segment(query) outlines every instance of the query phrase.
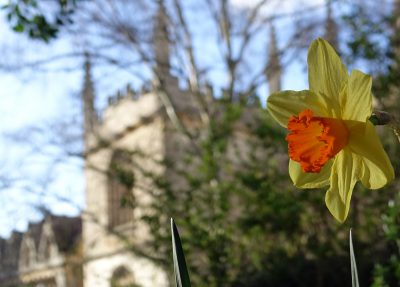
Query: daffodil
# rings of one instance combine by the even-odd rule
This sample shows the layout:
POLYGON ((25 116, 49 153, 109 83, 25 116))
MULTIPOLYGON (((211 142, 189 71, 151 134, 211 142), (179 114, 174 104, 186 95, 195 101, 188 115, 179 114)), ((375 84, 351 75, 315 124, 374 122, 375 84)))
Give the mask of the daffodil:
POLYGON ((355 69, 349 75, 347 69, 329 43, 322 39, 318 39, 312 42, 308 52, 308 68, 309 90, 297 91, 283 91, 272 94, 268 99, 268 109, 275 120, 289 131, 287 138, 289 158, 289 173, 294 185, 300 188, 320 188, 330 185, 325 196, 325 201, 329 210, 338 221, 344 222, 348 215, 352 193, 356 182, 360 181, 366 188, 373 189, 381 188, 394 178, 394 171, 389 159, 383 148, 374 126, 369 120, 372 113, 371 77, 355 69))

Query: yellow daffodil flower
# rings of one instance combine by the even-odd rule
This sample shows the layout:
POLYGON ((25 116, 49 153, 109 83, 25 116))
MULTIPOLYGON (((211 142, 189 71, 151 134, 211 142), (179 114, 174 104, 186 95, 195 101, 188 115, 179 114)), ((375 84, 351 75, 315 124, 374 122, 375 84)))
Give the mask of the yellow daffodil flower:
POLYGON ((371 77, 357 70, 353 70, 349 76, 345 66, 329 43, 322 39, 317 39, 310 45, 308 53, 308 68, 309 90, 297 91, 282 91, 270 95, 267 102, 269 112, 278 123, 289 130, 289 134, 286 138, 290 157, 289 168, 289 173, 294 185, 300 188, 319 188, 330 185, 325 196, 325 201, 329 210, 338 221, 344 222, 348 214, 353 189, 357 181, 361 181, 364 186, 370 189, 378 189, 390 182, 394 177, 394 171, 389 159, 382 146, 373 124, 368 120, 372 113, 371 77))

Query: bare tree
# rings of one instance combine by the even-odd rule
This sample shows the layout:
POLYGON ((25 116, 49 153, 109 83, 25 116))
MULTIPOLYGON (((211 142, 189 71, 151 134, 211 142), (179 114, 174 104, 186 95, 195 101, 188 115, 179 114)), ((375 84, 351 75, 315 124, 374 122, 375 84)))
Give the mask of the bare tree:
MULTIPOLYGON (((210 286, 247 285, 242 280, 251 274, 259 272, 262 265, 275 270, 272 262, 267 262, 269 257, 277 258, 282 254, 284 259, 294 256, 312 258, 318 273, 318 286, 322 286, 325 269, 319 267, 321 252, 307 246, 314 240, 328 248, 342 249, 330 236, 335 229, 319 207, 314 205, 306 212, 301 204, 305 197, 318 203, 322 196, 315 194, 303 196, 293 192, 282 172, 287 159, 284 153, 285 143, 277 140, 283 133, 270 123, 259 101, 259 95, 267 95, 267 88, 279 87, 282 72, 304 49, 315 35, 326 32, 318 30, 326 20, 319 14, 327 8, 329 18, 329 31, 335 33, 336 28, 332 14, 332 0, 321 6, 300 8, 294 12, 266 13, 273 0, 260 0, 245 9, 225 0, 213 1, 209 0, 189 1, 178 0, 160 1, 99 0, 80 3, 74 15, 74 23, 63 31, 78 47, 76 51, 50 59, 45 58, 29 63, 26 67, 44 67, 60 58, 90 55, 98 70, 108 74, 116 70, 128 73, 132 78, 135 88, 150 85, 161 101, 171 128, 181 140, 190 143, 185 155, 190 157, 190 161, 171 165, 139 150, 127 150, 133 155, 164 165, 169 172, 161 176, 137 164, 133 167, 148 181, 138 187, 157 198, 148 213, 143 214, 142 219, 150 223, 153 237, 142 247, 132 246, 134 251, 150 258, 168 268, 168 250, 167 216, 178 215, 184 231, 183 237, 192 252, 188 259, 197 276, 194 280, 210 286), (191 102, 195 108, 196 124, 194 128, 182 116, 180 105, 191 102), (282 22, 291 30, 285 40, 279 38, 282 22), (177 98, 173 85, 186 89, 185 98, 177 98), (249 151, 243 154, 241 144, 236 142, 238 130, 249 151), (171 179, 183 182, 183 187, 176 188, 171 183, 171 179), (277 243, 259 246, 258 240, 277 243), (281 231, 279 224, 285 224, 288 230, 281 231), (291 243, 291 236, 302 239, 291 243), (283 212, 289 205, 294 207, 283 212), (311 216, 312 211, 319 216, 311 216)), ((93 122, 98 120, 93 97, 82 96, 81 108, 84 112, 72 133, 66 133, 67 124, 59 129, 59 134, 33 146, 32 153, 46 153, 54 147, 60 148, 59 153, 49 155, 52 159, 49 170, 73 157, 81 169, 84 160, 99 149, 111 144, 94 131, 93 122), (83 138, 89 132, 94 132, 99 146, 86 147, 83 138)), ((41 185, 39 189, 25 188, 32 193, 44 194, 49 186, 41 185)), ((110 171, 91 165, 86 167, 107 175, 110 171)), ((99 221, 95 214, 85 211, 94 222, 99 221)), ((33 130, 29 130, 30 135, 22 134, 24 138, 32 139, 33 130)), ((69 201, 64 196, 55 196, 62 201, 69 201)), ((41 134, 46 128, 42 127, 36 131, 41 134)), ((121 233, 120 238, 130 240, 121 233)), ((108 230, 102 222, 97 223, 108 230)), ((45 182, 53 181, 50 176, 45 182)))

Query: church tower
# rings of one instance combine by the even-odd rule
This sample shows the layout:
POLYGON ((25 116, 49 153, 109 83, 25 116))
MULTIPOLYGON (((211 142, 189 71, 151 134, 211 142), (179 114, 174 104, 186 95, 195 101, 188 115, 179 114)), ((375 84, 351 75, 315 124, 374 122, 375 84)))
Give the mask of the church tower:
POLYGON ((92 117, 94 109, 90 102, 94 98, 93 87, 90 75, 90 64, 85 66, 85 88, 83 94, 85 113, 86 150, 85 167, 86 191, 86 210, 83 216, 84 280, 84 286, 110 287, 117 282, 127 282, 144 287, 157 286, 168 286, 168 277, 163 269, 148 259, 140 255, 144 245, 150 234, 149 228, 141 219, 151 205, 156 188, 148 173, 165 175, 167 171, 160 163, 167 155, 170 150, 176 150, 171 143, 172 137, 167 135, 171 130, 164 102, 158 88, 160 84, 164 92, 168 94, 171 105, 181 112, 189 102, 186 92, 179 89, 177 81, 170 73, 170 53, 168 33, 168 19, 166 9, 161 0, 154 17, 154 56, 155 90, 145 84, 140 92, 136 92, 129 88, 125 91, 120 91, 113 97, 109 99, 109 104, 102 114, 100 121, 92 117))
POLYGON ((154 50, 155 66, 154 70, 156 74, 160 81, 166 83, 170 74, 170 43, 168 29, 168 17, 164 3, 162 0, 159 0, 159 7, 156 15, 154 21, 155 21, 154 26, 153 36, 154 50))

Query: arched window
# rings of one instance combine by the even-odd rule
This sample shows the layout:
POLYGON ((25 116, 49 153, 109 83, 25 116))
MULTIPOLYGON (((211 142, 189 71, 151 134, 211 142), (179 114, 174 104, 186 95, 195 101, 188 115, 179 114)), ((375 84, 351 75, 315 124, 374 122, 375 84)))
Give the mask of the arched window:
POLYGON ((27 237, 22 240, 21 246, 19 262, 20 268, 24 269, 28 268, 34 263, 35 255, 34 244, 32 239, 28 237, 27 237))
POLYGON ((23 268, 25 268, 29 267, 30 263, 31 263, 31 259, 30 250, 28 245, 25 240, 24 242, 23 240, 23 244, 21 248, 20 259, 20 266, 23 268))
POLYGON ((112 228, 119 226, 132 221, 133 219, 133 211, 134 203, 132 190, 134 183, 133 165, 130 152, 121 150, 114 151, 110 164, 108 175, 108 203, 109 227, 112 228))
POLYGON ((52 245, 49 237, 45 235, 44 236, 46 237, 42 238, 42 241, 39 247, 39 252, 41 262, 42 261, 50 260, 52 256, 52 245))
POLYGON ((139 285, 135 284, 133 275, 126 267, 122 266, 120 266, 113 272, 111 280, 111 287, 139 287, 139 285))

